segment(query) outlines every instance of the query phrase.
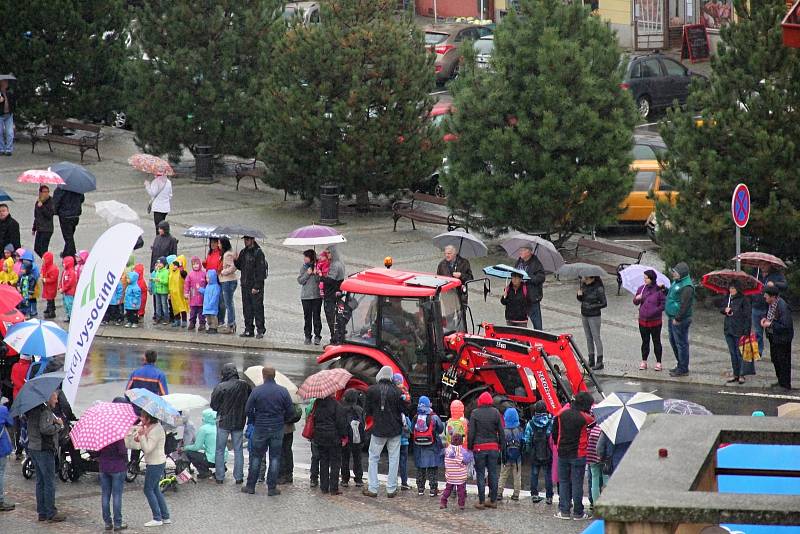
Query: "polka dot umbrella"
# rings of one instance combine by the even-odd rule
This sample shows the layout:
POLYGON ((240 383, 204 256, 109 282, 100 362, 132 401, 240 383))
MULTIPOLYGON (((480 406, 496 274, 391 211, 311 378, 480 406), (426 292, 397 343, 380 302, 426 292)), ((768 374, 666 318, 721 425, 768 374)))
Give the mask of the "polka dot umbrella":
POLYGON ((131 404, 127 403, 98 402, 84 412, 70 433, 71 440, 76 448, 93 451, 98 451, 108 445, 124 438, 128 431, 137 419, 131 404))

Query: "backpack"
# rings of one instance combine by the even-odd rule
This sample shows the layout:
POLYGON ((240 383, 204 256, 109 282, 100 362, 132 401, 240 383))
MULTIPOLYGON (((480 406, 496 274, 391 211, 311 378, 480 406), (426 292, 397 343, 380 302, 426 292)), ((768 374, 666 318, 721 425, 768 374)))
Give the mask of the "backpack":
POLYGON ((505 430, 505 441, 504 454, 506 463, 514 462, 519 462, 521 459, 521 432, 519 428, 514 428, 516 429, 505 430))
POLYGON ((413 435, 413 441, 415 445, 425 446, 434 445, 434 427, 432 418, 432 414, 428 414, 425 419, 426 425, 426 429, 423 430, 419 428, 419 418, 414 426, 413 435))
POLYGON ((552 459, 552 452, 548 442, 547 426, 541 427, 531 424, 532 429, 531 438, 531 450, 530 454, 532 462, 546 462, 552 459))
POLYGON ((353 406, 347 411, 349 428, 348 429, 350 443, 355 444, 360 444, 364 442, 362 429, 363 423, 362 413, 359 406, 353 406))

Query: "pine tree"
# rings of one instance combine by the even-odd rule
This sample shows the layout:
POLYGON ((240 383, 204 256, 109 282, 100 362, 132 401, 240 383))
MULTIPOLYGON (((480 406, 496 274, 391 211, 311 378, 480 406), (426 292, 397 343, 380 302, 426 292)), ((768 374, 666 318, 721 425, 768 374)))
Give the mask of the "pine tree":
POLYGON ((124 0, 27 0, 16 2, 9 2, 0 9, 0 26, 2 33, 0 40, 0 73, 13 72, 17 78, 16 89, 18 125, 28 121, 39 123, 51 118, 73 118, 94 121, 107 119, 111 110, 120 110, 122 106, 119 92, 121 68, 125 60, 127 30, 129 19, 124 0))
POLYGON ((279 20, 283 4, 276 0, 145 0, 137 11, 133 32, 133 42, 139 53, 126 71, 126 96, 129 116, 136 130, 136 142, 146 151, 159 154, 167 153, 177 158, 185 147, 194 152, 197 145, 210 145, 217 154, 231 154, 253 157, 258 142, 257 129, 254 115, 256 82, 265 66, 260 62, 271 46, 275 32, 283 29, 279 20))
POLYGON ((433 83, 432 57, 425 50, 422 34, 409 18, 397 19, 391 14, 395 3, 390 0, 331 0, 321 5, 321 24, 305 26, 298 20, 292 22, 270 58, 270 69, 264 82, 261 115, 263 141, 259 153, 272 171, 267 179, 272 185, 309 198, 317 197, 320 183, 335 182, 344 194, 356 196, 360 209, 368 208, 368 192, 384 194, 406 187, 430 175, 441 162, 440 134, 426 118, 434 103, 428 93, 433 83))
POLYGON ((737 183, 746 183, 750 189, 752 210, 749 224, 743 231, 743 250, 759 249, 793 261, 800 259, 800 150, 798 143, 800 136, 800 53, 783 46, 780 23, 786 8, 783 0, 749 0, 749 6, 738 0, 734 2, 738 22, 722 29, 716 57, 712 58, 713 72, 707 84, 693 85, 686 111, 672 111, 660 130, 669 149, 666 157, 667 179, 676 185, 679 193, 675 206, 659 205, 659 240, 663 245, 662 254, 668 264, 686 260, 696 274, 729 266, 735 251, 734 226, 731 216, 731 196, 737 183), (693 116, 703 116, 702 126, 698 126, 693 116))
POLYGON ((631 189, 633 176, 629 169, 635 113, 629 97, 618 87, 622 76, 619 49, 611 29, 579 3, 567 4, 560 0, 520 0, 518 14, 511 13, 496 30, 491 72, 476 72, 469 56, 465 57, 463 73, 454 90, 453 132, 459 139, 450 144, 451 171, 443 178, 451 206, 474 219, 472 225, 497 234, 511 228, 523 231, 545 231, 556 235, 555 243, 561 243, 574 233, 613 222, 621 202, 631 189))

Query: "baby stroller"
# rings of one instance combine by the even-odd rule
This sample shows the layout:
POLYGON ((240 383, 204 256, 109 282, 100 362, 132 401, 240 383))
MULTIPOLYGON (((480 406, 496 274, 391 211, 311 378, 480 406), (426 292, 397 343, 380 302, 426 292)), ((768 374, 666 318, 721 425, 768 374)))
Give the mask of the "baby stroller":
MULTIPOLYGON (((65 421, 65 425, 58 433, 55 453, 56 461, 56 471, 60 479, 64 482, 77 480, 81 473, 75 469, 73 458, 77 458, 79 455, 72 445, 69 435, 71 428, 69 421, 65 421)), ((20 431, 21 433, 20 442, 26 452, 24 460, 22 464, 22 474, 25 479, 31 479, 35 474, 35 467, 32 459, 27 450, 28 443, 27 430, 27 421, 24 415, 21 419, 20 431)))

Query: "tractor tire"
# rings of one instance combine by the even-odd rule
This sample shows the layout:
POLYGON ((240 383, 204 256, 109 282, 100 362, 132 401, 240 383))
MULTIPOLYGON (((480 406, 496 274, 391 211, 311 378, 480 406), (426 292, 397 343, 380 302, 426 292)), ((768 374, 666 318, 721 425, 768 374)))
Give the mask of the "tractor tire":
POLYGON ((493 396, 493 406, 499 410, 502 416, 507 409, 512 407, 517 409, 517 406, 515 402, 509 399, 504 395, 497 394, 493 396))
MULTIPOLYGON (((381 366, 378 362, 366 356, 359 354, 345 354, 338 359, 334 361, 329 365, 329 369, 341 368, 346 370, 353 375, 353 379, 367 385, 367 387, 376 383, 375 377, 381 366)), ((359 387, 354 384, 356 388, 365 391, 367 388, 359 387)), ((348 383, 348 388, 352 386, 348 383)))

